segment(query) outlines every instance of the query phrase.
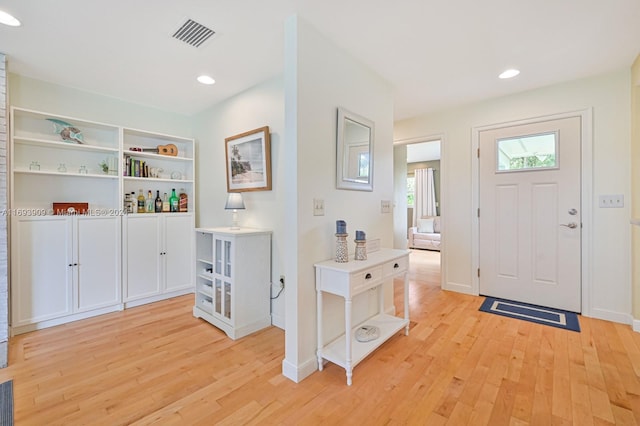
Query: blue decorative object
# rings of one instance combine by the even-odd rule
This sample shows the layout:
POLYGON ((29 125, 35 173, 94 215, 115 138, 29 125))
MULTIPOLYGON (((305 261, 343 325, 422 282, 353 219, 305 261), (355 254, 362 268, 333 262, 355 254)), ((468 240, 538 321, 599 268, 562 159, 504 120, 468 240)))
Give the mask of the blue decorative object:
POLYGON ((80 130, 71 124, 61 120, 57 119, 47 118, 47 120, 52 122, 54 126, 54 132, 60 135, 63 141, 67 141, 74 142, 79 144, 83 144, 84 142, 83 136, 80 130))
POLYGON ((346 226, 346 222, 343 220, 337 220, 336 223, 336 234, 345 234, 347 233, 346 226))
POLYGON ((356 240, 365 240, 365 233, 366 232, 357 230, 356 233, 356 240))

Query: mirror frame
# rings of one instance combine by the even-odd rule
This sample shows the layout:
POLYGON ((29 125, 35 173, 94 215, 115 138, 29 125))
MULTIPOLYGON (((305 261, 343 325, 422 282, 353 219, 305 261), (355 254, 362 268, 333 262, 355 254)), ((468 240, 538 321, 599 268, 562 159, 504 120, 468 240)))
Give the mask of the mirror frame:
POLYGON ((375 131, 374 122, 366 118, 339 107, 337 113, 337 117, 336 172, 336 188, 341 189, 367 191, 373 191, 374 155, 374 140, 375 131), (346 154, 345 150, 346 144, 344 139, 345 123, 346 119, 352 121, 370 129, 369 138, 369 174, 367 182, 360 181, 353 179, 349 179, 344 172, 346 154))

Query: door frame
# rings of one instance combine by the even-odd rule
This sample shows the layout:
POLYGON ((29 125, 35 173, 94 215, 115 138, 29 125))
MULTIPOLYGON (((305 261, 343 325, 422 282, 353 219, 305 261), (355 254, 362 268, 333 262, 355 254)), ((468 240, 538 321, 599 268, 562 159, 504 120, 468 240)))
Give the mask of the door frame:
POLYGON ((592 218, 593 180, 593 112, 592 108, 574 111, 530 118, 514 121, 472 127, 472 184, 471 217, 472 231, 471 248, 472 272, 471 281, 473 294, 479 295, 479 251, 480 247, 478 214, 480 182, 478 153, 480 132, 484 131, 573 117, 581 117, 581 186, 580 191, 581 199, 580 206, 582 218, 581 253, 581 303, 583 316, 591 316, 592 262, 592 218))
MULTIPOLYGON (((448 148, 445 140, 447 136, 443 133, 437 133, 411 138, 394 140, 393 146, 415 144, 427 142, 440 141, 440 196, 439 205, 441 225, 440 266, 440 288, 445 290, 446 276, 446 230, 445 207, 447 198, 445 189, 447 184, 446 167, 444 166, 448 148)), ((406 192, 406 172, 405 177, 404 186, 405 190, 403 216, 404 214, 404 228, 405 241, 407 241, 406 237, 408 226, 406 219, 407 215, 406 192)), ((393 214, 397 215, 399 209, 394 208, 393 214)), ((399 202, 397 207, 402 207, 399 202)), ((394 229, 394 235, 398 230, 394 229)))

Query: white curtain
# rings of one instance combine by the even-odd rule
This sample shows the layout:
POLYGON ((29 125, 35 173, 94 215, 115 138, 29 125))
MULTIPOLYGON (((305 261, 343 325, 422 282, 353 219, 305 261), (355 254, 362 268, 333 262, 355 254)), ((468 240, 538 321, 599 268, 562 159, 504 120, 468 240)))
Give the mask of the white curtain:
POLYGON ((417 219, 427 216, 437 216, 434 179, 434 169, 429 168, 427 169, 415 169, 415 191, 413 215, 413 226, 417 226, 417 219))

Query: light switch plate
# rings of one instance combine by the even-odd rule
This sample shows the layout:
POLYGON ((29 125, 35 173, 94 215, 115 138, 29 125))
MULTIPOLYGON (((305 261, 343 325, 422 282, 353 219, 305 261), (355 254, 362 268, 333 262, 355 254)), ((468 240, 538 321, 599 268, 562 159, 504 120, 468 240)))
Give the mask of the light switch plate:
POLYGON ((621 194, 617 194, 615 195, 599 195, 599 208, 624 208, 624 196, 621 194))
POLYGON ((322 199, 314 199, 313 202, 313 212, 314 216, 324 216, 324 200, 322 199))

